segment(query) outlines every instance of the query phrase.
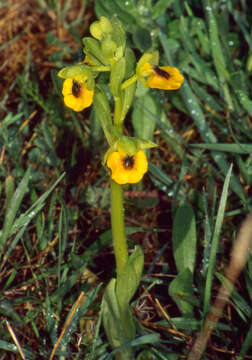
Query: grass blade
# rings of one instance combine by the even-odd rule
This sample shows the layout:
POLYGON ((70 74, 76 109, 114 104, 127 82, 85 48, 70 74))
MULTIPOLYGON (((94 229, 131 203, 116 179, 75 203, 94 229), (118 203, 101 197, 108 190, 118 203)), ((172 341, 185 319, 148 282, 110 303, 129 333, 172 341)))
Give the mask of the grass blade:
POLYGON ((217 215, 215 227, 212 240, 210 255, 209 262, 209 266, 207 274, 206 281, 204 301, 203 312, 205 316, 208 311, 210 306, 210 302, 213 276, 215 263, 217 252, 219 238, 224 217, 228 194, 228 190, 230 182, 232 171, 233 165, 231 164, 228 172, 226 176, 225 180, 218 210, 217 215))

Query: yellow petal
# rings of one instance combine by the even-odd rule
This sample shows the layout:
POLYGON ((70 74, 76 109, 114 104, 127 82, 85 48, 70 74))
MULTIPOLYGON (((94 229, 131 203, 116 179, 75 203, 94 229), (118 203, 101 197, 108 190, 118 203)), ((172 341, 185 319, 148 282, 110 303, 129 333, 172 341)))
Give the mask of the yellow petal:
POLYGON ((111 174, 113 175, 111 176, 113 180, 119 184, 124 184, 129 183, 128 178, 129 180, 129 176, 128 173, 130 172, 123 169, 122 171, 117 171, 111 174))
POLYGON ((66 106, 73 109, 74 108, 75 108, 78 103, 78 99, 71 94, 64 96, 64 102, 66 106))
POLYGON ((64 81, 63 86, 62 92, 63 96, 64 96, 72 94, 73 79, 72 78, 68 78, 64 81))
POLYGON ((147 172, 148 168, 148 162, 146 156, 144 152, 140 150, 135 155, 135 163, 134 168, 136 168, 138 172, 142 173, 143 174, 147 172))
POLYGON ((86 85, 83 85, 83 88, 81 94, 79 98, 81 99, 83 106, 83 108, 89 107, 92 103, 93 100, 94 90, 88 90, 86 87, 86 85))
POLYGON ((115 172, 117 168, 120 163, 121 160, 119 152, 113 152, 108 156, 107 165, 111 170, 113 174, 114 170, 115 172))
POLYGON ((137 169, 133 169, 129 171, 128 172, 128 179, 127 183, 137 183, 142 180, 144 173, 141 172, 136 170, 137 169))

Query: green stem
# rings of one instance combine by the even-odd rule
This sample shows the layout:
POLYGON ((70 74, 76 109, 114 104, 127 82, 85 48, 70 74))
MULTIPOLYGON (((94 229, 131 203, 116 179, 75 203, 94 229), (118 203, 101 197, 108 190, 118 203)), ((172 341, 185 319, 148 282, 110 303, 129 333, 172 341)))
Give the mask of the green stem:
POLYGON ((118 184, 111 179, 111 222, 113 243, 116 262, 117 279, 120 276, 128 260, 128 253, 127 242, 125 232, 124 222, 123 201, 123 192, 122 185, 118 184))
POLYGON ((121 88, 121 90, 123 90, 134 83, 138 80, 138 77, 135 73, 134 75, 122 83, 121 88))
POLYGON ((115 103, 114 116, 114 124, 119 131, 122 132, 123 132, 122 126, 123 124, 121 117, 122 113, 122 105, 120 97, 116 98, 114 98, 115 103))

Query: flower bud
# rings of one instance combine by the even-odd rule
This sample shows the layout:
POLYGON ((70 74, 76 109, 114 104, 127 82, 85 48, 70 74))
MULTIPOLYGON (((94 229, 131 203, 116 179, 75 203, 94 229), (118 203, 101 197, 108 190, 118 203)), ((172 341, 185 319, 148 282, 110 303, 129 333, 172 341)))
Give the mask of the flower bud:
POLYGON ((113 30, 112 26, 108 18, 107 18, 103 16, 101 16, 100 21, 100 27, 102 31, 102 32, 107 33, 111 33, 113 30))
POLYGON ((117 46, 116 47, 116 43, 112 40, 110 36, 106 36, 101 42, 101 47, 103 55, 108 59, 110 59, 114 58, 114 54, 117 46))
POLYGON ((97 21, 93 22, 90 26, 90 32, 93 37, 99 40, 101 40, 103 35, 103 30, 102 32, 101 26, 99 21, 97 21))

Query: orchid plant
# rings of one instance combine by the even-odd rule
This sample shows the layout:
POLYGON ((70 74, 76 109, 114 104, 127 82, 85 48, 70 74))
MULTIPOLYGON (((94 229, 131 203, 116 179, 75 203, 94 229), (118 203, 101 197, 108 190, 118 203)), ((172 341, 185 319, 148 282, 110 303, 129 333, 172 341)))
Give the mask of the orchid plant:
MULTIPOLYGON (((134 99, 137 82, 141 82, 146 87, 168 90, 174 90, 179 89, 184 80, 178 69, 170 66, 159 66, 159 55, 157 51, 144 53, 137 63, 133 50, 126 46, 126 38, 124 29, 118 19, 102 17, 90 25, 91 37, 85 37, 83 41, 84 61, 69 67, 63 68, 57 75, 64 79, 62 92, 65 105, 73 110, 78 112, 93 105, 99 119, 108 144, 108 149, 104 156, 102 163, 106 168, 110 177, 111 189, 111 222, 113 243, 116 265, 116 278, 111 279, 104 292, 102 303, 102 310, 103 324, 107 337, 112 348, 116 348, 129 342, 135 338, 135 325, 129 305, 131 300, 139 285, 143 271, 144 257, 141 247, 137 246, 129 257, 125 231, 123 205, 123 184, 134 184, 140 182, 148 169, 148 163, 145 149, 152 148, 156 146, 153 142, 140 138, 125 136, 124 131, 124 121, 134 99), (109 88, 113 98, 114 108, 112 112, 109 101, 102 85, 98 83, 97 78, 101 72, 109 72, 109 88)), ((115 353, 116 359, 134 359, 133 348, 127 347, 115 353)))

